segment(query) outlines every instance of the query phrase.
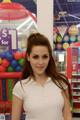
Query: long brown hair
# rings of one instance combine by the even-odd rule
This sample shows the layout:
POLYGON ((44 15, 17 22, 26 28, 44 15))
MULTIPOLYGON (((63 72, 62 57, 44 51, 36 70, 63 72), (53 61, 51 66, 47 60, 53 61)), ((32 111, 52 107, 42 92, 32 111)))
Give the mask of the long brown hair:
MULTIPOLYGON (((46 74, 50 77, 51 77, 53 82, 61 89, 65 91, 65 89, 63 85, 64 84, 68 86, 69 92, 70 94, 70 85, 68 80, 66 76, 58 72, 57 68, 56 67, 55 61, 52 54, 52 49, 50 44, 48 38, 43 35, 43 34, 38 33, 34 33, 30 35, 27 40, 27 47, 26 54, 30 55, 31 51, 33 46, 41 46, 39 45, 44 46, 46 46, 48 49, 50 58, 47 69, 46 70, 46 74)), ((28 60, 27 61, 27 56, 25 59, 25 62, 22 74, 22 78, 24 79, 30 76, 34 76, 31 66, 28 60)))

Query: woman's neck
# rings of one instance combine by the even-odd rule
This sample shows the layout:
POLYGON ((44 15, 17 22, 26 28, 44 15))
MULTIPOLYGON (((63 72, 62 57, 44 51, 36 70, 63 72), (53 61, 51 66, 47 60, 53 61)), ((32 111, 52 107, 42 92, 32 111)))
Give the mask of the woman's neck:
POLYGON ((39 84, 43 86, 48 78, 49 77, 45 74, 43 75, 35 75, 35 77, 33 79, 39 84))

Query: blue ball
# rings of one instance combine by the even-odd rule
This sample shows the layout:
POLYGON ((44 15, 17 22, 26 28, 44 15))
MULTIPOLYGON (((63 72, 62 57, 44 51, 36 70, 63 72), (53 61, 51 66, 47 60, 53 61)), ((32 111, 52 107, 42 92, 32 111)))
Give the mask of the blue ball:
POLYGON ((11 63, 11 65, 14 69, 18 64, 16 60, 12 60, 11 63))
POLYGON ((4 52, 0 54, 1 59, 2 58, 6 58, 6 52, 4 52))
POLYGON ((10 52, 6 52, 6 58, 11 61, 13 60, 13 56, 10 52))
POLYGON ((17 73, 18 71, 19 73, 22 69, 22 67, 18 66, 16 68, 17 73))

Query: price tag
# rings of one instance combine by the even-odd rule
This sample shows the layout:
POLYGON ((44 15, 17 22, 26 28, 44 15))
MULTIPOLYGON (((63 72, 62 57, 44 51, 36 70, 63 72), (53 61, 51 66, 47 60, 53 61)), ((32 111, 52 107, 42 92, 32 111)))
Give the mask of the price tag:
POLYGON ((4 28, 6 29, 1 29, 0 32, 0 46, 8 46, 10 50, 11 48, 13 50, 14 49, 18 49, 18 43, 17 30, 15 29, 8 29, 4 28))

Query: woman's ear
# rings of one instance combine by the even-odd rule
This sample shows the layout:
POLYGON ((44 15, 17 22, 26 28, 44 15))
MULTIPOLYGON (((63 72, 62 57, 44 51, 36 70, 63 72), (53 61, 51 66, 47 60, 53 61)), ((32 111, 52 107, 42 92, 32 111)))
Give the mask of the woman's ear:
POLYGON ((27 57, 27 60, 30 61, 30 59, 31 58, 27 57))
POLYGON ((30 58, 28 54, 27 56, 27 60, 30 61, 30 58))

